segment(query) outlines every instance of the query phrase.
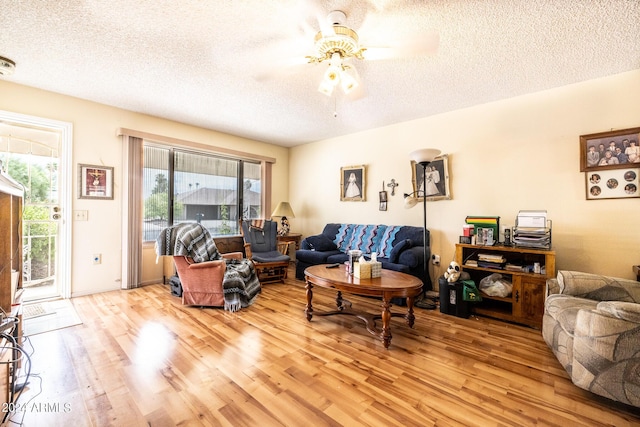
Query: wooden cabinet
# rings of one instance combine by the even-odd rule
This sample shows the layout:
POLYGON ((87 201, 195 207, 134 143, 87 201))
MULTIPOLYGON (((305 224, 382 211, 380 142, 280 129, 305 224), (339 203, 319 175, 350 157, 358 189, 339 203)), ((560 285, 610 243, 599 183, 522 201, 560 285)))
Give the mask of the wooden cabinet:
MULTIPOLYGON (((22 217, 23 195, 22 187, 10 178, 0 172, 0 237, 0 287, 0 306, 6 315, 17 317, 20 321, 17 326, 21 328, 21 305, 16 299, 16 292, 22 288, 22 268, 23 264, 22 245, 22 217)), ((3 338, 0 344, 0 399, 3 404, 10 403, 13 396, 11 378, 13 378, 13 371, 18 367, 17 363, 10 362, 18 360, 19 353, 11 348, 11 343, 3 338)), ((21 343, 21 331, 16 328, 13 332, 14 336, 19 344, 21 343)), ((1 319, 2 323, 7 321, 2 314, 1 319)))
POLYGON ((469 273, 477 286, 483 278, 495 273, 501 274, 512 283, 513 289, 510 296, 505 297, 482 295, 483 301, 479 303, 473 303, 472 307, 475 313, 522 324, 541 329, 544 306, 546 280, 556 276, 555 251, 505 246, 482 246, 463 244, 457 244, 455 259, 462 266, 462 270, 469 273), (487 255, 494 258, 501 258, 504 262, 482 263, 482 255, 487 255), (540 266, 540 273, 532 272, 533 267, 536 264, 540 266), (520 271, 516 271, 517 266, 523 267, 520 271))
POLYGON ((0 240, 0 306, 5 313, 11 313, 16 290, 22 288, 22 216, 23 190, 17 183, 7 176, 0 173, 0 236, 3 236, 0 240))

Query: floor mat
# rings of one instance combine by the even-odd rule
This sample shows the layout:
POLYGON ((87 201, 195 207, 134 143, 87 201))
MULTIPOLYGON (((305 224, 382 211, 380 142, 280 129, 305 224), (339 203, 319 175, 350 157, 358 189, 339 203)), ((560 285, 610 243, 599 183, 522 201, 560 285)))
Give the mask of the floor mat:
POLYGON ((32 304, 23 305, 23 332, 25 336, 33 335, 59 329, 82 324, 82 322, 69 298, 56 300, 32 304))
POLYGON ((28 319, 37 317, 49 314, 44 309, 41 303, 33 303, 35 304, 30 304, 23 306, 23 319, 28 319))

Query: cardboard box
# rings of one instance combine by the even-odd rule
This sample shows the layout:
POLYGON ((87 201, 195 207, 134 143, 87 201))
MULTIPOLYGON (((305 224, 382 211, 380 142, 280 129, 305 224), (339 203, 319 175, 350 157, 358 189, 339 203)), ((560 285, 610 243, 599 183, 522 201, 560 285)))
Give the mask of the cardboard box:
POLYGON ((359 262, 354 264, 354 277, 362 279, 367 279, 381 277, 382 266, 381 262, 369 262, 361 263, 359 262))
POLYGON ((371 276, 373 278, 381 277, 382 267, 382 263, 380 262, 371 262, 372 269, 371 276))

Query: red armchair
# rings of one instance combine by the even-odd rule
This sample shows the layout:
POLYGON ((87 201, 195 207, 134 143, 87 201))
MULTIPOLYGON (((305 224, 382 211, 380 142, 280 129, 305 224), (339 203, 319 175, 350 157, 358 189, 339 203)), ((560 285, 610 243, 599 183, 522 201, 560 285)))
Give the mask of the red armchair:
MULTIPOLYGON (((226 269, 226 264, 225 259, 219 260, 196 263, 190 258, 185 256, 175 256, 173 257, 182 286, 182 301, 183 305, 207 306, 224 306, 223 280, 226 269)), ((244 255, 240 252, 234 252, 221 255, 225 258, 241 260, 244 255)))

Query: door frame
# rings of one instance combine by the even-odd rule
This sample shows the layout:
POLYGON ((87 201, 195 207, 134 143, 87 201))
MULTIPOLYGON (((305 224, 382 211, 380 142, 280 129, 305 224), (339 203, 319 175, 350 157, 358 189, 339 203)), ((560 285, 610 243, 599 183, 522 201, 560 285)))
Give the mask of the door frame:
POLYGON ((62 215, 59 225, 59 241, 57 257, 57 271, 58 287, 61 297, 66 299, 71 297, 71 282, 70 277, 72 252, 71 247, 72 195, 72 173, 71 160, 73 128, 72 123, 6 111, 0 109, 0 120, 4 120, 27 127, 34 127, 50 129, 61 133, 61 141, 58 176, 59 182, 59 203, 62 215))

